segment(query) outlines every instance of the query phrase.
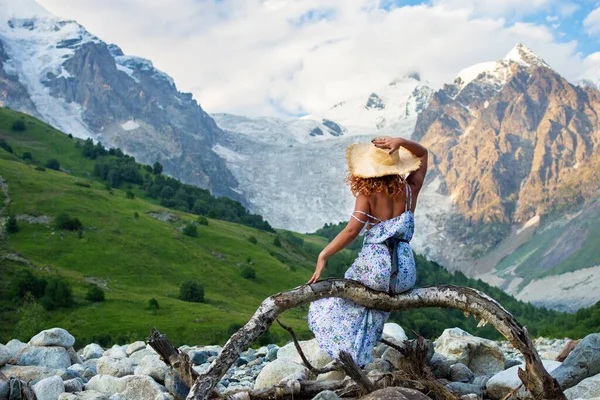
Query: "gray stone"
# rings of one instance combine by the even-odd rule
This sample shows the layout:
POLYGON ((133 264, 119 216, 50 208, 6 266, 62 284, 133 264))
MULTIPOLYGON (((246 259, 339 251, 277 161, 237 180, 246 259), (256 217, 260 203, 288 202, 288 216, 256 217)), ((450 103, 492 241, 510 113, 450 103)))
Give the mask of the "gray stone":
POLYGON ((101 357, 102 357, 104 353, 104 349, 100 346, 97 344, 93 343, 88 345, 83 349, 82 356, 86 359, 84 360, 97 359, 101 357))
POLYGON ((135 365, 140 365, 144 357, 149 356, 157 355, 157 353, 150 351, 147 349, 143 349, 138 351, 137 351, 130 356, 129 358, 133 363, 135 365))
POLYGON ((435 377, 440 378, 448 378, 450 374, 450 367, 458 362, 453 359, 449 359, 445 356, 441 354, 436 352, 432 357, 429 364, 433 373, 435 377))
POLYGON ((482 376, 476 376, 473 381, 472 384, 480 387, 483 389, 485 388, 487 383, 491 377, 489 376, 484 375, 482 376))
POLYGON ((340 397, 334 392, 330 390, 326 390, 326 391, 321 392, 315 396, 312 400, 340 400, 340 397))
POLYGON ((71 364, 70 356, 64 347, 52 347, 30 346, 20 352, 15 359, 15 364, 22 366, 38 366, 59 369, 67 369, 71 364))
POLYGON ((160 356, 156 355, 146 355, 142 360, 140 366, 135 369, 135 375, 146 375, 151 377, 157 382, 163 384, 165 381, 165 376, 169 368, 160 358, 160 356))
POLYGON ((564 391, 565 394, 568 400, 582 399, 586 399, 586 400, 600 397, 600 374, 594 376, 586 378, 580 382, 576 385, 564 391))
POLYGON ((85 368, 83 375, 84 378, 89 379, 98 374, 97 373, 96 367, 92 366, 85 368))
POLYGON ((182 381, 180 374, 173 370, 168 370, 165 379, 165 385, 167 389, 170 393, 174 394, 176 398, 184 399, 188 396, 190 388, 182 381))
MULTIPOLYGON (((327 352, 321 349, 316 339, 305 341, 300 341, 299 344, 304 354, 312 366, 316 368, 322 368, 333 360, 332 359, 327 352)), ((277 355, 277 359, 289 359, 301 365, 303 362, 293 342, 287 344, 279 349, 277 355)))
POLYGON ((85 371, 85 366, 84 368, 83 364, 74 364, 70 366, 68 370, 69 370, 73 372, 79 376, 83 376, 83 372, 85 371))
POLYGON ((115 345, 110 349, 104 351, 103 356, 114 358, 127 358, 127 354, 124 349, 120 346, 119 345, 115 345))
POLYGON ((8 348, 2 344, 0 344, 0 367, 4 366, 8 361, 12 358, 10 352, 8 348))
POLYGON ((406 340, 409 340, 403 328, 399 325, 395 323, 385 323, 383 331, 383 338, 388 339, 386 340, 393 339, 395 343, 401 343, 406 340))
POLYGON ((514 366, 517 366, 522 364, 524 363, 520 360, 516 359, 507 359, 505 363, 505 369, 508 369, 514 366))
POLYGON ((267 360, 270 362, 275 360, 276 358, 277 360, 279 348, 277 347, 272 347, 274 348, 270 348, 268 353, 267 356, 267 360))
POLYGON ((70 358, 71 364, 81 364, 84 362, 83 361, 80 357, 75 351, 73 347, 69 347, 68 349, 67 347, 67 354, 68 352, 70 358))
POLYGON ((137 351, 144 349, 146 349, 146 343, 142 341, 137 341, 127 346, 126 350, 126 354, 129 355, 129 356, 137 351))
POLYGON ((134 374, 134 363, 130 360, 126 358, 116 358, 104 356, 97 360, 97 373, 101 375, 110 375, 116 377, 121 377, 134 374))
POLYGON ((61 328, 53 328, 51 329, 45 330, 32 337, 28 344, 31 346, 60 346, 66 348, 72 347, 75 343, 75 339, 70 333, 65 330, 61 328))
POLYGON ((84 385, 82 379, 78 378, 74 378, 74 379, 65 380, 64 382, 64 386, 65 392, 70 392, 70 393, 83 391, 84 385))
POLYGON ((166 388, 163 386, 157 383, 149 376, 144 376, 138 375, 136 376, 128 376, 118 379, 124 381, 124 390, 119 392, 122 399, 127 400, 145 400, 149 399, 156 400, 161 400, 166 399, 165 394, 166 388))
POLYGON ((108 398, 105 394, 92 390, 83 391, 74 393, 62 393, 58 398, 58 400, 108 400, 108 398))
POLYGON ((387 388, 378 390, 371 393, 365 396, 360 398, 360 400, 430 400, 430 398, 417 390, 405 388, 397 387, 389 387, 387 388))
POLYGON ((37 400, 56 400, 59 396, 59 395, 65 391, 65 387, 62 379, 57 376, 53 376, 42 380, 33 385, 32 389, 36 396, 37 400))
POLYGON ((460 395, 475 394, 479 396, 483 394, 481 387, 472 384, 460 382, 452 382, 448 384, 447 383, 446 388, 453 393, 460 395))
POLYGON ((460 396, 460 400, 481 400, 482 398, 481 396, 474 394, 466 394, 460 396))
POLYGON ((584 379, 595 375, 600 374, 600 333, 595 333, 587 336, 576 346, 563 362, 561 366, 557 368, 553 371, 552 376, 556 378, 558 382, 563 389, 569 388, 579 383, 584 379))
POLYGON ((49 377, 61 375, 64 370, 61 370, 43 367, 31 366, 16 366, 7 364, 2 368, 0 370, 5 376, 9 378, 14 377, 18 377, 18 378, 28 382, 32 382, 34 384, 41 380, 49 377))
POLYGON ((0 399, 7 399, 9 395, 10 389, 10 381, 8 378, 4 380, 4 377, 0 377, 0 399))
MULTIPOLYGON (((522 383, 518 375, 519 366, 515 366, 500 372, 491 377, 486 384, 486 389, 487 397, 493 400, 497 400, 502 399, 511 391, 522 383)), ((555 369, 559 367, 561 363, 556 361, 542 360, 542 362, 546 370, 551 373, 555 369)))
POLYGON ((372 372, 377 373, 386 373, 391 371, 392 370, 392 366, 388 361, 380 359, 375 359, 374 361, 366 365, 364 369, 364 372, 368 374, 368 373, 372 372))
POLYGON ((472 382, 475 376, 473 372, 465 365, 461 363, 457 363, 450 366, 450 380, 454 382, 459 382, 468 383, 472 382))
POLYGON ((108 396, 118 393, 122 392, 125 388, 125 382, 121 379, 113 376, 107 375, 97 375, 92 377, 89 381, 85 386, 85 391, 92 390, 102 393, 108 396))
POLYGON ((454 359, 468 366, 475 374, 482 375, 492 375, 503 370, 505 365, 505 357, 497 343, 493 341, 473 336, 459 328, 446 329, 436 342, 436 351, 450 359, 454 359))
POLYGON ((288 358, 278 358, 278 359, 266 365, 261 371, 257 377, 254 385, 254 389, 261 389, 270 387, 276 385, 283 379, 291 375, 299 373, 308 376, 308 369, 302 365, 300 365, 288 358))
POLYGON ((27 347, 28 347, 28 345, 16 339, 12 339, 6 344, 6 348, 9 352, 10 359, 11 358, 13 358, 17 356, 21 351, 27 347))
POLYGON ((267 346, 263 346, 256 351, 256 356, 259 357, 265 357, 268 353, 269 349, 267 346))

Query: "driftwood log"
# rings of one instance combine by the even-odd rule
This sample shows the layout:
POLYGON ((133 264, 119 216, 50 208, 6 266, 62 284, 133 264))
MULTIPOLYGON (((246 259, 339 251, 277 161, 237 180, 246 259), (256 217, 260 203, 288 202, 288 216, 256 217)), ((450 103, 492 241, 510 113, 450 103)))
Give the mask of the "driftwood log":
POLYGON ((532 394, 535 399, 567 400, 557 382, 545 369, 525 327, 521 326, 509 312, 493 299, 481 292, 470 288, 446 285, 413 289, 401 294, 393 295, 373 290, 355 281, 343 279, 328 279, 309 285, 305 285, 271 296, 264 300, 250 320, 230 338, 217 358, 195 381, 187 398, 189 400, 207 400, 219 381, 239 356, 252 342, 265 333, 278 316, 285 311, 316 300, 328 297, 338 297, 347 299, 366 307, 386 311, 399 311, 430 307, 453 308, 480 318, 483 324, 490 323, 517 349, 523 354, 526 366, 525 370, 519 369, 519 376, 525 386, 532 394))

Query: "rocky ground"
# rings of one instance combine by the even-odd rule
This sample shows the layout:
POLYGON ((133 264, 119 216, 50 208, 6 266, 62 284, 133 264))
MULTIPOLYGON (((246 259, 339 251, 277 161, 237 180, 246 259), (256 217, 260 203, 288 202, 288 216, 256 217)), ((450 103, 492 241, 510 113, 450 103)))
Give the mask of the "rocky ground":
MULTIPOLYGON (((0 399, 20 399, 26 383, 30 383, 37 400, 110 400, 185 399, 187 392, 178 375, 165 364, 151 347, 141 342, 105 349, 94 343, 76 351, 73 347, 76 339, 63 329, 55 328, 38 333, 27 344, 13 339, 5 345, 0 344, 0 399)), ((448 329, 433 343, 429 343, 429 351, 426 360, 438 380, 462 399, 485 399, 500 400, 521 383, 516 372, 523 358, 510 344, 479 338, 457 328, 448 329)), ((282 382, 315 379, 303 364, 293 344, 289 343, 281 348, 273 344, 244 352, 219 383, 217 390, 225 396, 244 390, 266 388, 282 382)), ((569 400, 600 400, 600 333, 589 335, 577 344, 563 362, 555 360, 568 343, 568 339, 536 339, 535 344, 546 367, 562 386, 569 400)), ((402 361, 402 353, 381 343, 375 350, 375 361, 364 368, 368 374, 395 371, 402 361)), ((205 370, 221 351, 221 346, 182 346, 179 350, 188 354, 199 373, 205 370)), ((430 399, 420 392, 401 388, 388 388, 370 394, 362 399, 430 399)), ((321 368, 332 360, 313 340, 300 342, 304 352, 314 367, 321 368)), ((386 324, 384 337, 398 344, 407 339, 402 328, 395 324, 386 324)), ((335 371, 315 377, 319 380, 336 380, 345 379, 344 373, 335 371)), ((323 391, 312 400, 333 400, 339 398, 333 391, 323 391)), ((526 391, 521 390, 516 394, 519 399, 531 398, 526 391)))

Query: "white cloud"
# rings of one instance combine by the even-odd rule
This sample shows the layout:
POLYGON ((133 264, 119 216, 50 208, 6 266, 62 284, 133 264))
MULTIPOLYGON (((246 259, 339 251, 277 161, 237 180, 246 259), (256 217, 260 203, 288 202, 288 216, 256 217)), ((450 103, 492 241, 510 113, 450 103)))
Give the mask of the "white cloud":
POLYGON ((547 17, 546 15, 546 21, 549 22, 555 22, 559 20, 559 17, 557 16, 552 16, 548 15, 547 17))
POLYGON ((452 9, 463 9, 468 10, 475 15, 482 15, 494 17, 509 17, 514 16, 519 17, 540 11, 548 8, 557 2, 557 0, 433 0, 433 4, 452 9))
POLYGON ((523 42, 544 57, 549 64, 568 77, 576 77, 580 71, 581 59, 575 52, 576 43, 557 43, 549 26, 524 23, 508 23, 499 10, 508 15, 546 8, 554 0, 501 0, 492 2, 481 0, 434 0, 433 4, 393 8, 388 11, 377 8, 378 0, 229 0, 215 2, 208 0, 107 0, 101 2, 89 0, 37 0, 53 12, 78 21, 105 41, 118 44, 127 53, 150 58, 156 66, 172 76, 181 90, 191 91, 208 112, 230 112, 249 115, 276 115, 284 113, 318 112, 340 101, 373 91, 400 76, 416 70, 437 86, 453 80, 458 71, 474 63, 502 58, 517 42, 523 42), (488 2, 499 7, 496 11, 489 9, 488 2))
POLYGON ((580 5, 572 2, 563 2, 559 4, 558 4, 557 8, 560 15, 566 18, 570 17, 576 12, 580 9, 580 5))
POLYGON ((588 35, 593 36, 600 36, 600 7, 592 11, 585 19, 583 23, 585 28, 588 35))

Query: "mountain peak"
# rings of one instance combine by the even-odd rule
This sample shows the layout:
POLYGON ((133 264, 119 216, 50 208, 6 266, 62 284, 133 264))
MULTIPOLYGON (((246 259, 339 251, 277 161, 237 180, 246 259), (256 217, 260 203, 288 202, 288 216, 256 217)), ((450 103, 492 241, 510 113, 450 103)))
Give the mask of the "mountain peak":
POLYGON ((0 0, 0 23, 2 24, 13 18, 22 18, 45 17, 52 17, 52 14, 34 0, 0 0))
POLYGON ((550 67, 540 56, 535 53, 528 47, 522 44, 523 43, 518 43, 514 48, 510 50, 503 60, 510 62, 512 61, 527 67, 536 66, 550 67))

